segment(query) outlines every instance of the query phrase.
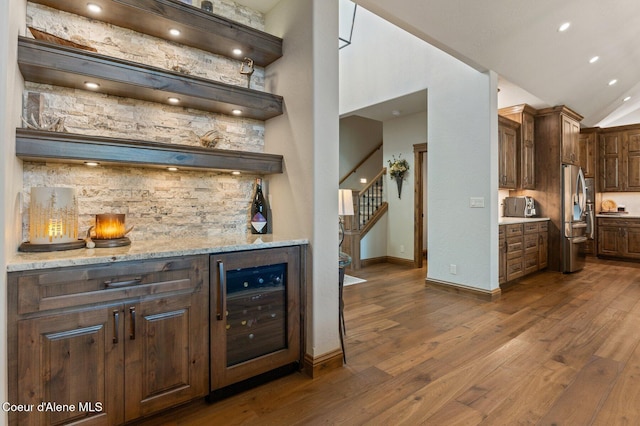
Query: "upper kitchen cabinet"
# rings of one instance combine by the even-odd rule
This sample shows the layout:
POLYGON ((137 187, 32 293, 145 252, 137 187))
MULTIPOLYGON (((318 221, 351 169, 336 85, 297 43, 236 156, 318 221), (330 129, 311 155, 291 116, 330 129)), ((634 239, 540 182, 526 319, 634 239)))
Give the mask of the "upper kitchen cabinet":
POLYGON ((282 56, 282 39, 272 35, 175 0, 94 0, 92 3, 101 7, 101 11, 97 13, 89 11, 87 0, 32 0, 36 2, 60 10, 98 20, 146 34, 232 58, 233 49, 241 49, 243 56, 251 58, 258 66, 266 66, 282 56), (170 29, 180 30, 179 40, 169 34, 170 29))
POLYGON ((568 164, 579 165, 579 146, 580 122, 583 117, 565 106, 558 106, 539 110, 536 116, 536 135, 539 137, 544 137, 557 142, 560 148, 560 161, 564 164, 568 164))
POLYGON ((585 178, 596 178, 596 166, 597 162, 596 158, 597 150, 598 128, 590 128, 588 129, 581 129, 578 142, 579 164, 583 170, 585 178))
POLYGON ((517 173, 518 169, 517 164, 517 146, 519 129, 520 125, 516 122, 504 117, 498 116, 499 156, 499 188, 506 189, 517 189, 517 173))
POLYGON ((519 137, 517 143, 517 150, 516 159, 518 171, 517 173, 518 179, 518 187, 522 189, 535 189, 535 125, 534 118, 536 113, 535 109, 528 105, 522 104, 498 110, 499 115, 514 121, 520 124, 520 128, 519 137))
POLYGON ((600 129, 600 136, 599 146, 600 162, 600 190, 604 192, 626 191, 631 192, 636 192, 640 191, 640 125, 631 125, 612 128, 600 129))

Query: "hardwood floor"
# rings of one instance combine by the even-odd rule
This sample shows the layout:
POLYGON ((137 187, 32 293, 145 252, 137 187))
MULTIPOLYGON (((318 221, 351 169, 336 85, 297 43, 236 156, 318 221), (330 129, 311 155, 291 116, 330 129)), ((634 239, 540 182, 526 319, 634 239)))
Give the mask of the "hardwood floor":
POLYGON ((424 284, 425 271, 387 264, 373 265, 355 274, 369 282, 345 287, 346 344, 347 360, 345 367, 313 380, 301 374, 294 374, 211 405, 199 401, 146 421, 147 425, 247 424, 252 425, 416 425, 504 425, 525 424, 558 425, 638 425, 640 419, 640 264, 593 259, 582 272, 568 275, 552 272, 539 273, 525 279, 505 292, 497 302, 487 302, 426 288, 424 284))

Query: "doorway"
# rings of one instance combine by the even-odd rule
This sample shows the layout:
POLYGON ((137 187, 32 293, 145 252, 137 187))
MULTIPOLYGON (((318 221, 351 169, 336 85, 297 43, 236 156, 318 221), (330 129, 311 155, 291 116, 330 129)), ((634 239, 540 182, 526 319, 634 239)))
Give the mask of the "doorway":
POLYGON ((428 248, 426 235, 427 221, 426 213, 427 211, 426 205, 427 193, 427 143, 413 145, 414 155, 414 214, 414 264, 416 268, 422 268, 424 256, 428 248))

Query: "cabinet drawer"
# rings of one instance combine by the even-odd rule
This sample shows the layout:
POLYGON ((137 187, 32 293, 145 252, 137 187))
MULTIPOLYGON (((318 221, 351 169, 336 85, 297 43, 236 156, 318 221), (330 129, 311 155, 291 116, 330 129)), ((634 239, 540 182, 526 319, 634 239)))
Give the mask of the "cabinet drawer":
POLYGON ((520 258, 515 260, 507 260, 507 281, 511 281, 513 279, 521 277, 524 275, 524 267, 523 260, 524 259, 520 258))
POLYGON ((18 314, 24 314, 121 300, 151 295, 157 295, 189 291, 202 285, 202 273, 206 266, 206 257, 185 257, 159 260, 124 262, 59 269, 43 270, 10 274, 9 279, 12 284, 17 286, 18 298, 18 314))
POLYGON ((499 228, 499 240, 503 240, 506 238, 506 234, 505 227, 504 225, 500 225, 499 228))
POLYGON ((506 234, 507 238, 513 237, 520 236, 523 234, 523 228, 522 224, 509 224, 511 225, 506 225, 506 234))
POLYGON ((524 274, 527 274, 532 273, 538 270, 538 253, 537 251, 535 252, 530 254, 526 254, 524 260, 524 274))
POLYGON ((525 223, 524 226, 524 234, 531 234, 538 233, 539 228, 539 224, 536 222, 534 223, 525 223))
POLYGON ((546 232, 548 231, 548 227, 549 223, 548 221, 544 221, 539 223, 539 232, 546 232))
POLYGON ((536 234, 525 235, 524 240, 524 248, 525 254, 530 253, 537 253, 538 249, 538 244, 539 238, 538 233, 534 233, 536 234))
POLYGON ((507 240, 507 259, 513 259, 518 257, 522 257, 523 253, 523 242, 522 238, 518 239, 507 240))

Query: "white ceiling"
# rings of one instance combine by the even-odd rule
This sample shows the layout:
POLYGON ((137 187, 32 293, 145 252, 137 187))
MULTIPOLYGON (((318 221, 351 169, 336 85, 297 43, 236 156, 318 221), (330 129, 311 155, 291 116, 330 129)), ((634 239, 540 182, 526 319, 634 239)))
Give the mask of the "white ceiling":
MULTIPOLYGON (((584 116, 583 125, 602 127, 640 122, 640 0, 393 0, 356 0, 358 4, 452 55, 481 71, 490 69, 499 74, 498 107, 527 102, 537 108, 564 104, 584 116), (558 32, 559 25, 568 21, 572 26, 565 32, 558 32), (597 54, 601 59, 590 65, 589 59, 597 54), (619 81, 613 86, 607 85, 613 78, 619 81), (628 102, 622 102, 625 96, 632 96, 628 102)), ((269 11, 279 0, 237 0, 237 2, 263 12, 269 11)), ((401 99, 395 99, 393 109, 406 110, 398 103, 401 99)), ((354 30, 357 31, 357 15, 354 30)))
POLYGON ((419 0, 357 0, 358 4, 482 71, 491 69, 500 75, 499 107, 517 103, 518 96, 538 98, 539 106, 566 105, 584 116, 583 126, 606 126, 640 122, 640 1, 636 0, 419 0), (565 32, 557 31, 561 23, 571 21, 571 27, 565 32), (589 59, 597 54, 601 59, 590 65, 589 59), (613 86, 607 85, 613 78, 619 81, 613 86), (628 102, 622 101, 625 96, 632 96, 628 102), (520 95, 508 89, 519 91, 520 95))

